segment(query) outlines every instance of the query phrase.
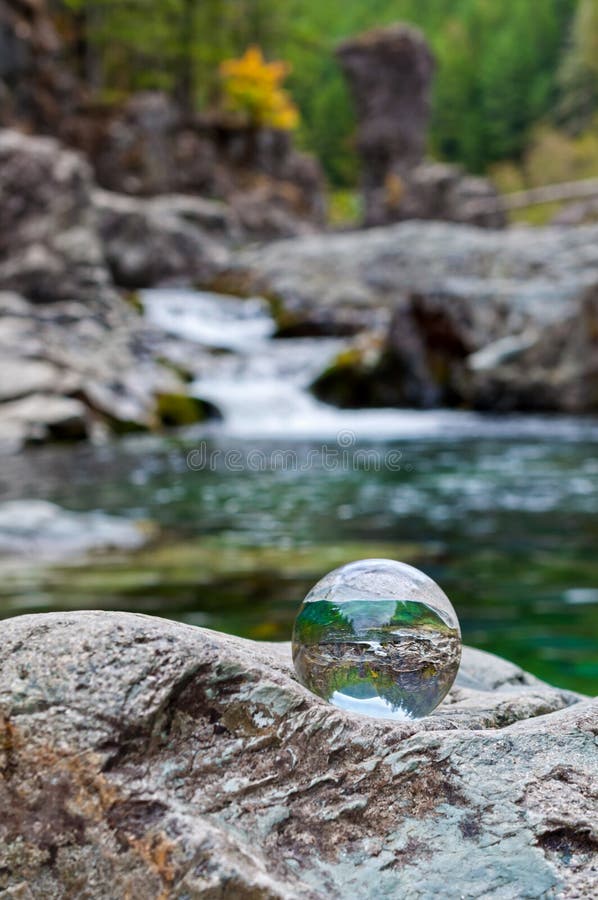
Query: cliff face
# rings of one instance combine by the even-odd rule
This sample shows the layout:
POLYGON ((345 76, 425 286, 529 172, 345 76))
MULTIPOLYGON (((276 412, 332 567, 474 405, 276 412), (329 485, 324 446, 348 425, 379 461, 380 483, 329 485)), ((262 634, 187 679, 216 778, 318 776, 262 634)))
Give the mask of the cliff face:
POLYGON ((121 107, 108 107, 97 102, 70 70, 46 0, 0 0, 0 125, 27 132, 53 135, 85 155, 100 186, 112 191, 149 197, 176 192, 224 199, 243 228, 251 238, 267 239, 312 231, 324 224, 326 206, 323 175, 316 160, 295 150, 288 132, 231 126, 213 117, 186 115, 170 97, 157 91, 133 95, 121 107))
POLYGON ((12 896, 55 898, 171 897, 242 898, 363 898, 404 896, 430 898, 448 896, 577 897, 595 895, 595 821, 592 817, 592 783, 596 785, 596 703, 551 687, 497 657, 466 648, 458 680, 443 704, 428 718, 400 723, 363 718, 333 708, 304 689, 293 676, 288 645, 262 644, 146 616, 94 612, 25 616, 2 622, 0 648, 0 884, 12 896))
POLYGON ((71 110, 78 90, 75 81, 61 63, 61 47, 59 39, 43 0, 0 0, 0 125, 19 127, 30 131, 53 132, 58 124, 71 110))
POLYGON ((223 122, 216 116, 184 113, 170 97, 160 92, 142 92, 131 97, 119 108, 105 111, 103 116, 83 114, 67 124, 65 139, 79 147, 91 161, 99 186, 110 191, 148 197, 177 193, 197 195, 225 200, 244 231, 253 238, 268 239, 312 231, 324 225, 326 208, 323 173, 316 159, 295 150, 289 132, 263 128, 259 129, 223 122))
MULTIPOLYGON (((159 335, 151 335, 134 309, 116 292, 104 253, 112 267, 139 275, 140 266, 145 277, 165 277, 176 274, 177 266, 206 277, 224 251, 217 243, 206 238, 203 227, 186 222, 176 209, 115 210, 96 201, 90 167, 81 156, 48 137, 28 137, 14 130, 0 130, 0 448, 17 449, 27 443, 55 439, 80 439, 92 434, 96 426, 123 429, 157 426, 157 396, 182 391, 182 382, 159 361, 165 358, 159 335), (113 259, 104 236, 105 227, 120 233, 118 260, 113 259)), ((208 217, 210 210, 202 208, 195 215, 208 217)))

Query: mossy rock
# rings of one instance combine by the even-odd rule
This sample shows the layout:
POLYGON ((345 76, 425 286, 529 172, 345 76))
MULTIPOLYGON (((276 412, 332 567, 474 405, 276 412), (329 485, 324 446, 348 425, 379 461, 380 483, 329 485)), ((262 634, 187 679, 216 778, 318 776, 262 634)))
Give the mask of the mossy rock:
POLYGON ((144 311, 144 306, 139 292, 135 290, 122 290, 122 298, 127 302, 129 306, 133 308, 138 315, 143 315, 144 311))
POLYGON ((216 408, 207 401, 181 393, 172 393, 160 393, 156 395, 156 415, 161 425, 168 428, 186 426, 203 422, 209 419, 220 418, 220 414, 216 408))
POLYGON ((313 394, 322 401, 338 407, 350 409, 384 407, 396 407, 404 405, 406 400, 400 369, 386 351, 381 352, 375 360, 366 359, 360 348, 350 347, 343 351, 325 371, 315 379, 310 388, 313 394))

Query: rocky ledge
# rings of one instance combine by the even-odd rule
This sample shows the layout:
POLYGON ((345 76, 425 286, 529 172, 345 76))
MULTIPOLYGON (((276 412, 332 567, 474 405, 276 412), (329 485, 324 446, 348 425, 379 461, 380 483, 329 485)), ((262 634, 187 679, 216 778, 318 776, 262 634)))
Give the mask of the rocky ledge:
POLYGON ((357 341, 315 385, 316 394, 325 401, 348 407, 381 406, 455 406, 495 411, 535 410, 579 413, 598 412, 598 227, 488 230, 447 223, 411 221, 361 232, 306 237, 274 243, 237 254, 232 269, 219 277, 227 287, 268 296, 276 306, 282 334, 357 333, 357 341))
MULTIPOLYGON (((111 431, 122 432, 201 420, 205 413, 188 394, 176 366, 167 364, 171 353, 164 335, 148 327, 135 309, 116 290, 111 273, 115 272, 129 288, 180 274, 210 277, 225 250, 205 233, 224 226, 219 205, 177 198, 166 201, 143 201, 95 191, 90 169, 82 157, 49 138, 34 138, 0 129, 0 453, 47 440, 77 440, 111 431)), ((184 342, 177 341, 177 359, 184 342)))
POLYGON ((1 623, 0 673, 0 897, 278 898, 387 897, 578 897, 595 895, 597 834, 593 788, 598 778, 596 703, 549 686, 497 657, 466 648, 458 681, 441 707, 428 718, 402 724, 356 717, 333 708, 304 689, 293 676, 288 645, 261 644, 175 623, 136 615, 90 612, 25 616, 1 623))

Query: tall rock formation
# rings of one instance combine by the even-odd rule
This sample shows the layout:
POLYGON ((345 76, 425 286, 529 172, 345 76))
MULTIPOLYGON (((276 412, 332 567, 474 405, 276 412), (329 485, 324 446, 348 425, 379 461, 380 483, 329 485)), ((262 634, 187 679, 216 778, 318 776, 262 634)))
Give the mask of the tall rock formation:
POLYGON ((430 113, 430 92, 435 63, 427 42, 420 31, 404 24, 396 24, 386 28, 373 30, 343 43, 338 50, 338 56, 353 96, 358 119, 358 149, 363 161, 363 184, 365 196, 367 225, 381 224, 388 220, 390 208, 401 192, 401 183, 423 158, 430 113))
POLYGON ((341 44, 337 54, 353 96, 358 120, 357 146, 362 162, 362 180, 365 208, 364 225, 373 226, 410 218, 458 221, 489 227, 502 227, 505 223, 503 214, 495 209, 496 203, 490 202, 486 213, 483 200, 495 201, 496 193, 488 180, 464 175, 458 167, 425 163, 424 157, 430 114, 430 101, 435 62, 424 35, 413 27, 398 23, 386 28, 375 29, 341 44))

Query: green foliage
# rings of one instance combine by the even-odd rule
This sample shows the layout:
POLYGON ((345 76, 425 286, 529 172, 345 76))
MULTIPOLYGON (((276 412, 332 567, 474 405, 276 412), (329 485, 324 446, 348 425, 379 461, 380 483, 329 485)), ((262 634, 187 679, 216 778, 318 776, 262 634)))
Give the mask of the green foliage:
POLYGON ((340 226, 355 225, 362 220, 363 213, 362 194, 354 188, 340 188, 330 192, 329 198, 329 220, 331 225, 336 226, 340 226))
POLYGON ((576 4, 575 0, 507 0, 502 4, 492 0, 437 0, 433 4, 409 0, 375 0, 366 5, 355 0, 302 0, 297 9, 284 57, 292 61, 295 74, 291 86, 302 112, 306 144, 320 155, 334 184, 347 185, 354 183, 356 167, 352 143, 354 118, 341 74, 332 57, 334 46, 343 38, 370 27, 400 20, 412 22, 423 30, 434 51, 438 65, 434 91, 430 149, 439 158, 463 163, 469 170, 484 171, 492 162, 522 153, 531 126, 551 110, 558 88, 555 73, 576 4))
POLYGON ((388 640, 388 633, 398 628, 412 628, 421 631, 431 630, 436 632, 449 633, 454 632, 434 610, 419 601, 396 601, 391 599, 348 600, 338 603, 326 600, 311 601, 304 604, 297 618, 295 628, 295 639, 306 644, 328 641, 359 639, 378 640, 388 640))
POLYGON ((558 110, 562 119, 578 130, 585 128, 598 103, 598 0, 427 0, 324 0, 127 0, 63 0, 72 17, 79 66, 100 96, 111 98, 139 88, 162 88, 176 93, 186 105, 205 107, 213 103, 219 88, 218 67, 223 60, 241 56, 252 43, 261 46, 267 59, 283 59, 293 65, 288 87, 301 112, 298 142, 320 157, 334 186, 353 187, 359 176, 354 144, 355 118, 348 93, 333 51, 340 40, 366 29, 400 20, 412 22, 424 30, 438 61, 429 149, 438 158, 460 162, 473 171, 484 171, 494 162, 523 155, 532 127, 558 110))
POLYGON ((259 44, 268 57, 273 52, 287 32, 287 15, 283 5, 271 0, 129 0, 125 3, 115 0, 62 0, 62 7, 71 14, 71 23, 59 16, 60 28, 72 42, 74 54, 83 52, 87 60, 79 61, 81 74, 88 75, 90 67, 100 71, 93 86, 102 97, 143 89, 163 89, 190 95, 183 98, 192 105, 205 105, 211 102, 219 88, 218 66, 224 59, 241 55, 250 44, 259 44))

